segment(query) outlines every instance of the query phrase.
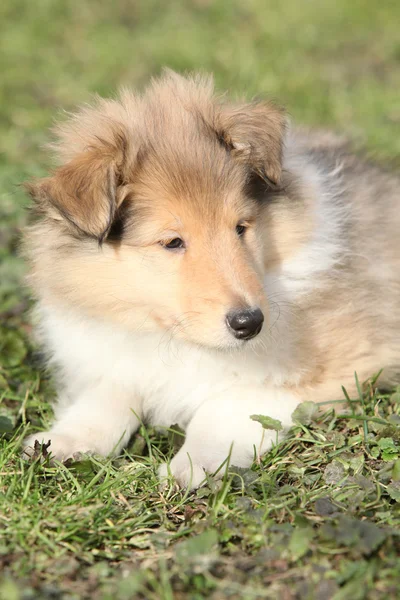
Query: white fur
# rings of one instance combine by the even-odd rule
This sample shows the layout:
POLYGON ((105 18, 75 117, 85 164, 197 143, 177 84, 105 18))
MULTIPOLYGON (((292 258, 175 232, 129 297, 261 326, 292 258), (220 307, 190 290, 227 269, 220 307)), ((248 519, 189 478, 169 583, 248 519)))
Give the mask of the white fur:
MULTIPOLYGON (((127 442, 142 420, 154 425, 167 427, 175 423, 187 431, 187 441, 171 463, 171 472, 181 485, 197 486, 204 477, 204 470, 214 472, 228 456, 232 445, 231 463, 240 466, 250 466, 256 452, 264 453, 276 437, 274 431, 264 434, 260 424, 249 419, 251 414, 264 414, 281 420, 286 427, 290 426, 292 413, 299 401, 297 397, 274 386, 274 379, 263 356, 249 350, 230 355, 193 346, 183 342, 163 340, 163 334, 132 334, 109 325, 91 320, 71 311, 62 311, 41 307, 42 335, 59 373, 62 392, 56 410, 56 420, 52 430, 31 436, 26 442, 26 446, 32 446, 35 439, 42 441, 51 440, 51 451, 58 459, 65 459, 77 452, 92 451, 105 455, 118 452, 127 442)), ((282 374, 277 373, 277 382, 281 382, 282 374)))
POLYGON ((310 241, 299 251, 296 256, 283 262, 278 270, 268 273, 265 278, 265 287, 269 296, 284 292, 286 300, 295 300, 301 295, 309 293, 323 284, 324 279, 320 276, 329 272, 341 262, 347 253, 346 242, 342 233, 349 218, 350 204, 344 205, 342 201, 338 202, 343 191, 343 186, 341 174, 342 167, 340 163, 329 174, 325 171, 296 151, 296 143, 289 138, 287 151, 284 160, 284 168, 296 175, 298 180, 305 182, 308 193, 312 196, 314 208, 311 217, 314 222, 313 231, 310 241))

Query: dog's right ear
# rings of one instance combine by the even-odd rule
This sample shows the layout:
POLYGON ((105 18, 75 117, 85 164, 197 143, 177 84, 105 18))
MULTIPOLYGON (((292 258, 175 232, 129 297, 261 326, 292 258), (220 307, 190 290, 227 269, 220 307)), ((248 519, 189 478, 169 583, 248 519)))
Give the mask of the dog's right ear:
POLYGON ((284 137, 287 121, 285 113, 281 108, 270 102, 256 102, 232 104, 222 104, 215 122, 216 130, 219 137, 237 159, 249 165, 250 170, 273 185, 280 184, 282 166, 282 156, 284 137))
POLYGON ((100 142, 77 155, 66 164, 60 167, 49 177, 27 183, 25 187, 37 204, 40 212, 45 213, 57 220, 63 219, 75 232, 97 239, 101 243, 106 237, 113 223, 118 208, 126 196, 121 176, 124 156, 122 140, 119 145, 100 142))

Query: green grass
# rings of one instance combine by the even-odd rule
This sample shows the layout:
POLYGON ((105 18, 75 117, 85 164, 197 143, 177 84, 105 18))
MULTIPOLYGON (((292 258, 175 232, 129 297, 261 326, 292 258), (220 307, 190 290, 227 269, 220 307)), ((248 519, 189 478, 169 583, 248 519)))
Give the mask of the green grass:
POLYGON ((47 138, 46 129, 60 108, 69 109, 95 92, 110 94, 121 84, 142 85, 165 64, 177 69, 201 68, 214 71, 218 87, 236 93, 269 95, 286 104, 295 121, 343 130, 380 160, 400 166, 400 39, 398 33, 400 4, 394 1, 340 0, 233 1, 215 0, 128 1, 4 0, 0 6, 0 441, 0 600, 59 598, 144 599, 259 598, 356 600, 397 598, 400 581, 400 389, 384 396, 368 387, 351 405, 352 415, 321 406, 318 414, 305 404, 289 438, 250 470, 228 473, 224 481, 189 494, 170 488, 160 493, 156 476, 157 467, 179 440, 176 435, 157 437, 154 432, 141 430, 124 456, 114 461, 89 456, 67 466, 21 460, 19 445, 28 428, 46 428, 51 418, 52 385, 42 371, 30 338, 29 295, 22 285, 24 267, 16 252, 19 228, 26 223, 25 199, 17 185, 29 176, 43 174, 49 161, 40 148, 47 138))

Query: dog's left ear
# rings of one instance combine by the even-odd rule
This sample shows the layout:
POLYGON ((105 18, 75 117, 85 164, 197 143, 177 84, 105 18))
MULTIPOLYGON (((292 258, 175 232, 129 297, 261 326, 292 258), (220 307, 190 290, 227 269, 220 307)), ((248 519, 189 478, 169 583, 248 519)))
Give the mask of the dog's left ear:
POLYGON ((123 188, 120 184, 122 152, 119 152, 117 146, 100 142, 98 146, 89 148, 78 154, 64 165, 55 170, 52 176, 24 184, 27 190, 36 202, 39 211, 56 220, 61 221, 73 232, 82 234, 96 239, 101 243, 106 237, 113 223, 118 208, 124 198, 123 188))
POLYGON ((284 137, 287 121, 284 111, 272 103, 266 102, 252 102, 254 103, 231 105, 221 105, 216 124, 217 132, 222 141, 228 146, 237 158, 249 164, 250 169, 263 179, 275 185, 279 184, 281 178, 282 164, 282 156, 284 137))

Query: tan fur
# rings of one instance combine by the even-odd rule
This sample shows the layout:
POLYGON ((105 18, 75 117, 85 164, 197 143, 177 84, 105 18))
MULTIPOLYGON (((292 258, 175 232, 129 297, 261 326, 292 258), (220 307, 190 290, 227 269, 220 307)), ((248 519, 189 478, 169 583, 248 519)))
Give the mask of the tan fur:
POLYGON ((263 291, 263 276, 297 255, 311 239, 315 228, 315 190, 304 175, 309 155, 320 161, 327 173, 342 163, 341 175, 352 199, 346 223, 348 245, 341 264, 332 272, 321 274, 316 291, 292 302, 287 317, 293 342, 296 367, 302 373, 296 384, 288 383, 304 398, 319 401, 339 398, 341 383, 351 387, 355 370, 361 379, 385 366, 384 383, 398 382, 400 359, 400 315, 399 180, 348 155, 340 140, 301 132, 294 144, 302 157, 291 171, 282 169, 282 152, 286 119, 281 110, 268 103, 230 103, 213 96, 211 79, 198 76, 186 79, 169 72, 141 97, 124 90, 118 100, 99 100, 57 128, 58 141, 54 146, 61 164, 49 178, 29 184, 29 189, 37 204, 41 219, 26 232, 25 247, 31 266, 30 283, 43 303, 75 306, 92 315, 117 322, 133 330, 174 329, 177 336, 205 346, 218 347, 222 344, 219 327, 227 311, 244 306, 261 306, 267 318, 270 300, 263 291), (184 239, 190 253, 170 252, 161 246, 177 236, 184 239), (254 179, 261 178, 265 200, 258 201, 247 192, 254 179), (121 217, 125 226, 121 239, 112 239, 113 225, 121 217), (234 229, 239 223, 248 226, 244 241, 238 238, 234 229))

